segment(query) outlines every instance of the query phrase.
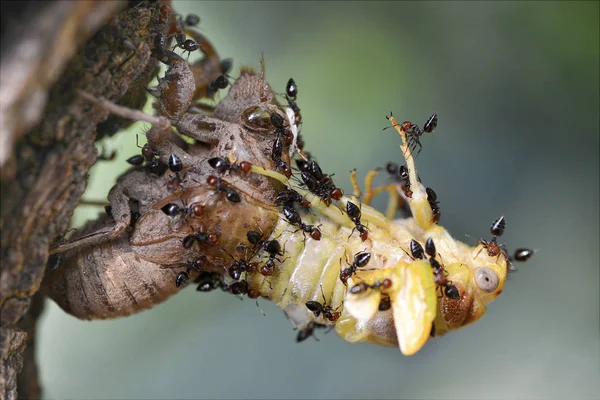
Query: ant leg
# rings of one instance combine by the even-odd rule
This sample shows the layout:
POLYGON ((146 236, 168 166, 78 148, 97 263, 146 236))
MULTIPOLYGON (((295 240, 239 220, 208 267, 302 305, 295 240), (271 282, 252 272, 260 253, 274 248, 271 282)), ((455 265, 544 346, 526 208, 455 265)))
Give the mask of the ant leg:
POLYGON ((115 223, 112 227, 108 227, 67 242, 55 244, 50 250, 50 254, 61 253, 73 249, 100 243, 109 239, 119 236, 131 223, 131 210, 129 204, 129 198, 125 195, 123 185, 117 185, 110 190, 108 197, 112 210, 112 215, 115 223))

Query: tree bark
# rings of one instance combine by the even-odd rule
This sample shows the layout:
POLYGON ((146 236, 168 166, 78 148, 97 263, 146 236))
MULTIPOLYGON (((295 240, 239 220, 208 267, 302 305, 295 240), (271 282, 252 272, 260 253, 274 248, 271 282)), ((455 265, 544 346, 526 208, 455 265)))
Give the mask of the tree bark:
MULTIPOLYGON (((50 243, 64 233, 86 187, 89 168, 96 162, 97 153, 94 143, 97 138, 114 133, 123 121, 112 120, 97 126, 107 118, 107 113, 77 96, 76 91, 81 90, 136 108, 142 107, 145 102, 145 87, 157 71, 157 63, 150 55, 158 28, 158 4, 154 2, 143 3, 118 11, 128 4, 123 1, 56 1, 35 12, 35 8, 13 11, 15 18, 29 22, 3 26, 0 92, 0 163, 1 167, 0 248, 0 399, 38 398, 42 395, 33 354, 37 316, 42 312, 43 299, 36 295, 44 275, 50 243)), ((8 10, 3 1, 3 15, 8 10)))

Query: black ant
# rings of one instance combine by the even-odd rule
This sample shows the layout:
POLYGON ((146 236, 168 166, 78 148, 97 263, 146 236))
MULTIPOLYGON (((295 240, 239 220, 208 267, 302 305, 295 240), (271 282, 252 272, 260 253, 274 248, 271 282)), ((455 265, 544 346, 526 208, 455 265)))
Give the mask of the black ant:
POLYGON ((181 207, 175 203, 169 203, 162 207, 161 206, 161 210, 168 216, 173 217, 179 215, 189 215, 197 217, 201 217, 204 212, 204 206, 198 202, 194 202, 188 206, 181 207))
POLYGON ((349 267, 341 270, 340 275, 340 279, 344 285, 347 285, 347 279, 356 273, 357 268, 360 268, 366 266, 370 260, 372 254, 368 252, 358 252, 354 257, 353 263, 349 265, 348 261, 346 261, 349 267))
POLYGON ((188 26, 192 27, 197 26, 200 22, 200 18, 198 15, 194 14, 188 14, 183 22, 186 26, 188 26))
POLYGON ((286 99, 290 108, 292 109, 295 115, 295 124, 298 125, 302 122, 302 118, 300 113, 300 109, 296 103, 296 99, 298 92, 298 88, 293 78, 290 78, 286 85, 286 99))
POLYGON ((381 281, 375 282, 374 284, 370 285, 363 281, 349 289, 349 293, 356 294, 360 294, 365 292, 369 289, 378 290, 384 290, 388 289, 392 287, 392 279, 386 278, 381 281))
POLYGON ((310 202, 293 189, 285 189, 277 194, 275 201, 276 205, 281 205, 289 207, 292 207, 294 202, 298 203, 302 207, 306 207, 306 208, 310 207, 310 202))
POLYGON ((311 321, 303 328, 299 331, 296 338, 296 342, 299 343, 304 341, 310 337, 312 336, 314 337, 316 341, 320 341, 319 340, 316 336, 313 336, 314 332, 315 329, 322 329, 327 328, 327 326, 323 324, 318 323, 314 321, 311 321))
POLYGON ((284 142, 281 135, 277 135, 274 141, 271 154, 271 158, 275 163, 277 169, 281 170, 283 174, 288 178, 292 176, 292 171, 288 164, 282 160, 283 148, 284 142))
POLYGON ((451 283, 452 282, 447 280, 447 273, 441 264, 437 261, 436 257, 437 253, 436 248, 434 242, 432 238, 428 238, 425 247, 425 251, 430 258, 429 261, 430 264, 434 273, 434 283, 443 289, 442 290, 443 295, 453 300, 460 300, 460 293, 456 287, 456 286, 451 283))
POLYGON ((483 239, 479 239, 479 243, 483 245, 483 247, 477 254, 476 257, 478 256, 484 247, 487 251, 488 256, 493 257, 501 255, 502 249, 501 250, 502 245, 497 245, 497 238, 501 236, 504 232, 506 223, 503 215, 494 221, 490 228, 490 232, 492 236, 492 240, 488 242, 483 239))
POLYGON ((320 181, 308 172, 301 172, 301 177, 304 183, 307 187, 310 192, 321 198, 324 204, 329 207, 333 200, 340 200, 343 195, 343 191, 339 188, 335 187, 329 177, 327 177, 322 181, 320 181))
POLYGON ((147 142, 144 146, 139 146, 137 136, 136 137, 136 144, 138 148, 141 148, 141 155, 136 155, 131 157, 126 161, 130 164, 136 166, 140 166, 145 163, 145 168, 150 172, 156 175, 161 176, 167 171, 168 165, 162 162, 157 156, 157 154, 147 142))
POLYGON ((185 237, 182 242, 184 249, 190 249, 193 245, 195 241, 201 244, 216 245, 221 235, 219 232, 205 232, 199 231, 185 237))
POLYGON ((209 292, 214 290, 218 288, 225 290, 226 285, 221 274, 212 272, 201 271, 198 277, 194 282, 199 284, 198 285, 196 290, 202 292, 209 292))
POLYGON ((259 232, 253 231, 247 231, 247 238, 248 242, 252 244, 256 250, 263 248, 269 255, 268 259, 262 267, 261 265, 260 271, 261 275, 265 276, 269 276, 273 273, 275 264, 275 260, 281 262, 281 260, 277 259, 276 256, 283 255, 281 252, 281 246, 277 240, 273 240, 267 241, 262 240, 262 236, 259 232))
POLYGON ((210 185, 215 187, 219 191, 225 193, 226 199, 231 202, 236 203, 241 202, 241 198, 238 192, 228 187, 222 182, 221 178, 212 175, 208 177, 207 182, 210 185))
POLYGON ((514 251, 513 256, 509 258, 512 261, 524 262, 528 260, 535 252, 535 250, 527 248, 519 248, 514 251))
POLYGON ((178 288, 186 284, 189 280, 189 274, 192 270, 200 272, 202 267, 206 264, 206 256, 201 256, 193 261, 189 261, 186 265, 186 271, 182 271, 177 275, 175 283, 178 288))
POLYGON ((381 297, 380 302, 378 308, 379 311, 386 311, 390 309, 391 307, 391 301, 390 297, 386 295, 381 297))
POLYGON ((353 203, 349 201, 346 204, 346 210, 348 215, 352 221, 355 225, 349 237, 353 234, 354 230, 357 230, 362 241, 365 241, 368 237, 368 232, 367 227, 360 223, 361 215, 361 211, 358 206, 353 203))
POLYGON ((439 204, 439 201, 437 201, 437 195, 433 189, 428 187, 426 188, 427 198, 428 202, 432 210, 433 215, 432 220, 432 222, 436 224, 439 222, 441 215, 439 204))
POLYGON ((283 136, 285 145, 290 145, 293 141, 293 134, 289 130, 285 129, 284 120, 282 116, 277 113, 271 113, 270 116, 270 121, 272 125, 276 128, 276 133, 283 136))
POLYGON ((241 278, 242 273, 246 272, 253 273, 257 271, 257 263, 250 263, 245 259, 239 260, 234 258, 226 249, 222 248, 222 250, 226 252, 233 260, 233 262, 227 270, 227 271, 231 278, 237 281, 241 278))
POLYGON ((323 291, 322 286, 320 286, 323 299, 323 303, 316 301, 309 301, 305 303, 306 307, 312 312, 313 312, 314 316, 318 318, 322 313, 324 318, 332 322, 337 321, 341 315, 341 313, 337 311, 340 307, 339 306, 335 309, 331 306, 327 306, 325 297, 323 291))
POLYGON ((425 259, 423 247, 416 241, 417 240, 412 239, 409 245, 409 248, 413 258, 416 259, 425 259))
POLYGON ((229 81, 227 77, 224 75, 219 75, 216 79, 208 84, 208 97, 213 97, 220 89, 224 89, 229 85, 229 81))
POLYGON ((208 160, 209 165, 213 168, 219 173, 223 173, 227 171, 239 171, 245 173, 250 172, 252 164, 246 161, 243 161, 239 163, 231 163, 228 159, 220 157, 215 157, 208 160))
POLYGON ((389 174, 392 175, 397 182, 400 183, 402 189, 404 193, 406 198, 412 198, 413 191, 410 188, 410 182, 408 170, 405 165, 399 165, 391 162, 386 164, 386 169, 389 174))
POLYGON ((309 225, 304 223, 301 219, 299 213, 292 207, 294 206, 284 205, 283 209, 283 213, 285 217, 292 225, 296 225, 304 233, 308 233, 312 239, 317 240, 317 241, 321 239, 321 232, 318 228, 313 225, 309 225))

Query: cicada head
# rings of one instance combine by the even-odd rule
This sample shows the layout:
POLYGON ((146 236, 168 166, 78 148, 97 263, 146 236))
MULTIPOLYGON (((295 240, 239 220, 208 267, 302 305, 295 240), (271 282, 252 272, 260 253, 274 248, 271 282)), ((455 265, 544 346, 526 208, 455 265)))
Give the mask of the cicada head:
POLYGON ((435 322, 436 335, 442 334, 448 331, 458 329, 479 319, 486 313, 487 304, 494 300, 503 290, 507 273, 507 260, 503 253, 496 257, 490 257, 485 250, 481 252, 482 244, 474 247, 469 251, 465 250, 466 256, 462 261, 453 263, 445 266, 448 281, 458 289, 460 296, 460 300, 453 300, 445 296, 441 297, 438 302, 438 310, 435 322))

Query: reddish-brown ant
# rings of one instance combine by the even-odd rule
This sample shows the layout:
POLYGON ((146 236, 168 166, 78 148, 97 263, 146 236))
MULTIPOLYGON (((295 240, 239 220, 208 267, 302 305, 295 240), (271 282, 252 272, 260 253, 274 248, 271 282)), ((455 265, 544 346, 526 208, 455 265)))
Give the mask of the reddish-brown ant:
MULTIPOLYGON (((490 228, 490 232, 492 236, 492 240, 488 242, 483 239, 479 239, 479 243, 483 245, 483 246, 487 251, 488 256, 492 257, 499 256, 503 250, 501 249, 502 245, 497 245, 497 238, 501 236, 505 229, 505 219, 503 215, 494 221, 490 228)), ((477 255, 482 251, 480 250, 477 255)))
POLYGON ((292 176, 292 171, 288 164, 282 160, 283 149, 284 141, 282 135, 277 135, 273 143, 271 155, 272 160, 275 162, 276 169, 278 169, 288 178, 292 176))
POLYGON ((438 121, 437 113, 433 113, 428 119, 425 123, 423 129, 419 128, 419 126, 409 121, 406 121, 401 124, 401 129, 406 133, 408 141, 408 145, 411 155, 418 146, 419 148, 417 153, 414 157, 416 158, 420 153, 422 149, 422 145, 420 142, 420 137, 425 133, 431 133, 436 129, 438 121))
POLYGON ((351 264, 346 261, 349 267, 342 269, 340 273, 340 279, 344 285, 347 285, 347 280, 356 273, 357 268, 361 268, 367 265, 371 257, 371 253, 367 252, 358 252, 354 257, 352 264, 351 264))

